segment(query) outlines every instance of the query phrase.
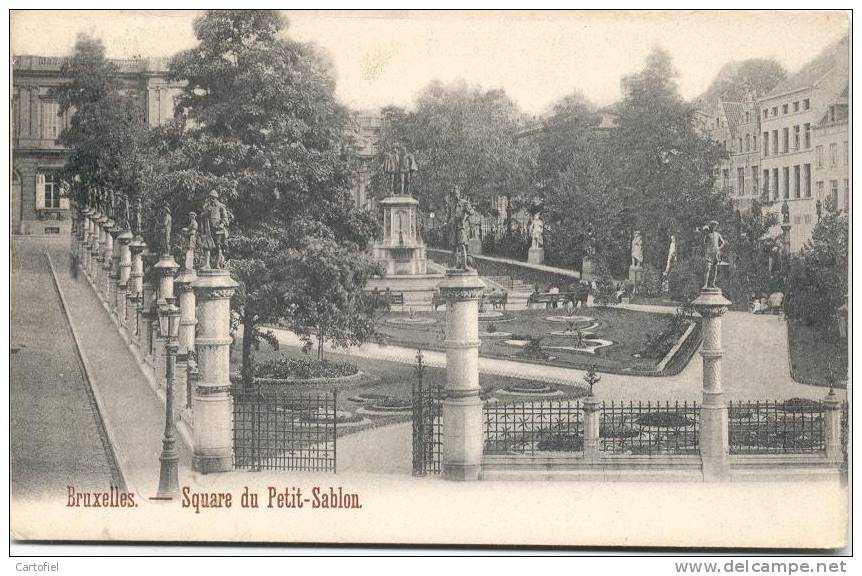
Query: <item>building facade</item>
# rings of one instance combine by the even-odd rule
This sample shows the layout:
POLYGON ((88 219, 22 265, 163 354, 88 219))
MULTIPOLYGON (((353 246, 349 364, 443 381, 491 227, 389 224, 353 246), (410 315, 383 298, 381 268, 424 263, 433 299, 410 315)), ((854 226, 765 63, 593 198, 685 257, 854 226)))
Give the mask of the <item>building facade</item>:
POLYGON ((355 112, 352 116, 352 127, 356 160, 356 167, 353 178, 352 193, 355 207, 374 211, 374 200, 369 194, 374 159, 378 152, 378 145, 382 121, 379 111, 370 110, 355 112))
MULTIPOLYGON (((51 89, 69 81, 60 74, 65 58, 24 55, 14 57, 11 107, 12 167, 10 194, 10 230, 12 234, 55 234, 68 233, 70 227, 69 202, 65 196, 66 186, 60 176, 68 151, 57 142, 61 131, 69 124, 71 112, 60 115, 58 102, 51 94, 51 89)), ((117 67, 123 92, 141 102, 150 126, 162 125, 172 118, 174 112, 173 99, 181 87, 168 82, 166 61, 161 59, 112 60, 117 67)))
MULTIPOLYGON (((714 140, 723 144, 727 152, 716 175, 716 189, 725 189, 741 211, 746 211, 756 199, 768 210, 781 216, 782 205, 787 202, 790 216, 789 249, 795 252, 801 250, 810 237, 818 218, 818 209, 849 210, 851 190, 849 171, 850 153, 848 131, 849 42, 847 37, 825 50, 798 72, 787 78, 767 94, 747 102, 716 102, 700 111, 700 121, 714 140)), ((772 232, 775 237, 783 233, 779 224, 772 232)))

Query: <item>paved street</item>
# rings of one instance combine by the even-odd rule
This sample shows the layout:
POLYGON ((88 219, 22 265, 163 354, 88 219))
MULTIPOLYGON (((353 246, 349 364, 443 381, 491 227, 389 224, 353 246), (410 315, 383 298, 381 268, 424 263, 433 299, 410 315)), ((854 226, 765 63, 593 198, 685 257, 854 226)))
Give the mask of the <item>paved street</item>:
POLYGON ((15 240, 11 252, 10 409, 10 477, 12 498, 23 499, 63 495, 70 484, 81 490, 107 490, 113 481, 110 459, 91 396, 49 270, 41 242, 15 240))

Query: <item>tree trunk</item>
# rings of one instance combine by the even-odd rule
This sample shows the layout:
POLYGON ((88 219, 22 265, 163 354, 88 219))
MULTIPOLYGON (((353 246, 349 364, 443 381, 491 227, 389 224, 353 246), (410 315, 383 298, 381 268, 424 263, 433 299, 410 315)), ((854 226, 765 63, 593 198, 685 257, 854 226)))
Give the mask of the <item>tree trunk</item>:
POLYGON ((323 361, 323 337, 321 332, 318 332, 317 336, 318 340, 318 361, 321 362, 323 361))
POLYGON ((254 321, 247 316, 243 318, 242 366, 242 385, 244 390, 248 391, 252 389, 254 384, 254 321))

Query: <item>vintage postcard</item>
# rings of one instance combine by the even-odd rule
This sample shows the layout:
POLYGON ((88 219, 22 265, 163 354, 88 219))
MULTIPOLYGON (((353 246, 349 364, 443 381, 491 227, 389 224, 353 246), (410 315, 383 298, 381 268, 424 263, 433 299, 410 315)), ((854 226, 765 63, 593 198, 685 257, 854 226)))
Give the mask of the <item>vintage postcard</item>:
POLYGON ((851 14, 840 11, 549 11, 11 10, 10 15, 10 532, 12 541, 590 547, 846 550, 849 545, 851 446, 849 243, 851 201, 851 14))

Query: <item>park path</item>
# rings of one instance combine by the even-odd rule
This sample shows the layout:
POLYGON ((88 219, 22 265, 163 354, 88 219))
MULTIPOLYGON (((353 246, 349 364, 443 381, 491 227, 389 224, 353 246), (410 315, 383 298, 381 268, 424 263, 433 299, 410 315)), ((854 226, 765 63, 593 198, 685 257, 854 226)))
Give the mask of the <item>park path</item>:
POLYGON ((10 399, 10 484, 13 500, 64 496, 68 484, 79 490, 107 491, 111 485, 121 485, 121 479, 116 469, 112 467, 112 455, 83 370, 52 279, 47 259, 40 244, 13 241, 11 255, 10 399))

